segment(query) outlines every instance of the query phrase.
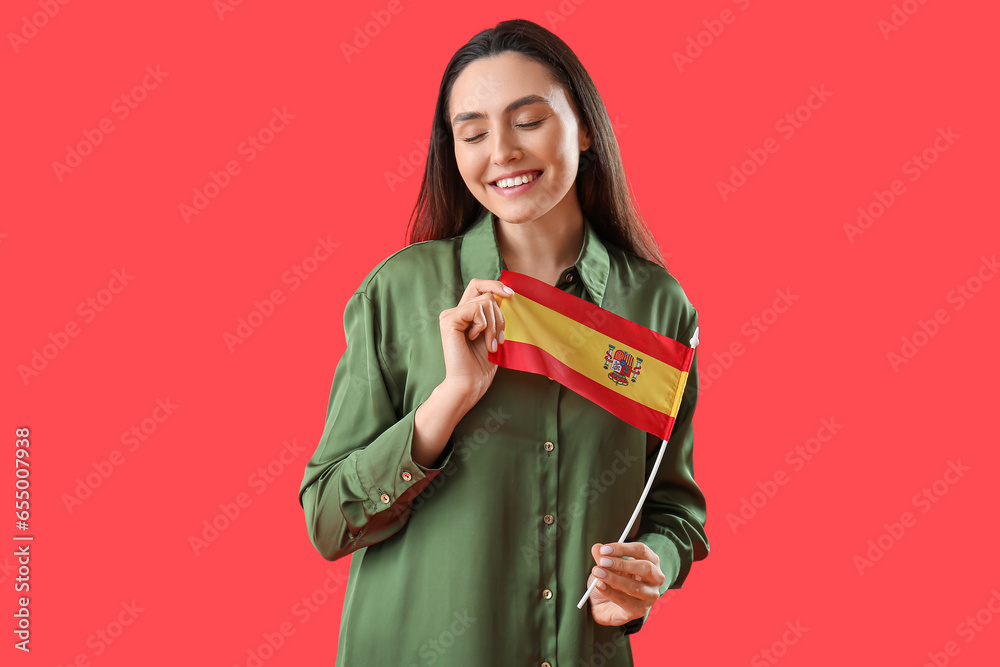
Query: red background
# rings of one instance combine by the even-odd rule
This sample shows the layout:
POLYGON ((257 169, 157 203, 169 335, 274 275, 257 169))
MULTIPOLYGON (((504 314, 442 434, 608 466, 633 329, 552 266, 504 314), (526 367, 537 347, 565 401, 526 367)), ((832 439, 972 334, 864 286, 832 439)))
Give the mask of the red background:
MULTIPOLYGON (((666 594, 633 644, 637 665, 773 664, 760 651, 773 650, 783 665, 925 665, 993 665, 1000 650, 1000 621, 986 605, 1000 584, 996 533, 996 333, 1000 280, 974 281, 997 251, 996 6, 969 2, 804 2, 528 3, 403 2, 395 15, 380 1, 341 6, 247 0, 220 17, 212 3, 69 2, 34 32, 23 23, 42 10, 38 0, 10 0, 2 10, 5 141, 2 258, 4 471, 0 497, 12 502, 15 426, 31 427, 32 652, 22 655, 5 632, 4 664, 69 664, 81 654, 101 667, 144 664, 246 665, 266 634, 289 622, 295 631, 264 665, 333 664, 348 561, 327 563, 311 547, 296 497, 303 469, 321 434, 333 370, 344 348, 343 307, 368 270, 404 244, 441 73, 451 54, 475 33, 506 18, 527 17, 555 31, 575 50, 595 81, 613 120, 638 204, 701 318, 700 363, 704 384, 696 417, 696 476, 708 498, 711 556, 695 565, 684 589, 666 594), (222 337, 276 288, 287 299, 232 353, 222 337), (178 208, 231 159, 242 169, 187 225, 178 208), (716 185, 770 137, 779 147, 725 202, 716 185), (905 192, 853 243, 844 229, 897 178, 905 192), (252 501, 198 556, 188 541, 242 492, 252 501), (115 128, 61 182, 52 166, 106 118, 115 128), (119 438, 167 397, 179 407, 133 452, 119 438), (241 142, 267 125, 275 107, 295 116, 251 162, 238 150, 241 142), (117 450, 125 460, 70 513, 63 498, 117 450), (340 245, 295 291, 281 277, 315 250, 318 236, 340 245), (88 323, 77 306, 103 289, 121 268, 135 277, 88 323), (81 329, 25 383, 19 370, 72 320, 81 329), (808 101, 812 85, 832 95, 788 138, 774 124, 808 101), (168 73, 124 119, 111 104, 143 81, 148 66, 168 73), (906 163, 932 146, 940 127, 959 136, 914 183, 906 163), (799 469, 785 456, 817 434, 824 418, 843 426, 799 469), (306 449, 261 489, 250 477, 276 459, 286 439, 306 449), (946 318, 903 365, 889 360, 940 308, 946 318), (133 601, 143 610, 110 646, 91 639, 133 601), (320 589, 329 571, 341 577, 334 594, 305 619, 296 606, 320 589), (391 18, 348 63, 342 50, 373 17, 391 18), (392 190, 385 179, 414 151, 417 170, 392 190), (860 574, 856 561, 881 537, 888 550, 860 574), (799 298, 774 320, 767 310, 785 289, 799 298), (702 52, 679 68, 675 60, 702 31, 702 52), (915 519, 898 539, 883 534, 907 510, 915 519), (761 505, 745 524, 732 525, 745 499, 761 505), (970 281, 977 292, 959 308, 951 290, 970 281), (951 460, 969 468, 954 484, 942 481, 951 460), (781 470, 787 475, 771 496, 753 495, 781 470), (784 635, 787 621, 809 629, 802 636, 784 635), (879 30, 897 9, 898 31, 879 30), (960 630, 979 611, 979 631, 960 630), (913 502, 926 486, 935 503, 913 502), (712 24, 728 8, 732 23, 712 24)), ((0 603, 9 627, 17 598, 9 555, 0 574, 0 603)))

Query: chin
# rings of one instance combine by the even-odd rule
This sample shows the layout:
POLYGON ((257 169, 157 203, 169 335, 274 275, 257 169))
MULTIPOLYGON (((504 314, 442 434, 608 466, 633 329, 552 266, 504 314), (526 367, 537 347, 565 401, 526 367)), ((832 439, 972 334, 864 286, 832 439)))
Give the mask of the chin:
MULTIPOLYGON (((513 204, 509 202, 502 201, 498 203, 496 207, 489 207, 497 216, 505 221, 516 224, 532 221, 545 215, 552 211, 556 206, 560 200, 552 198, 551 205, 542 207, 538 206, 538 202, 526 202, 523 204, 513 204)), ((544 200, 545 193, 538 193, 543 196, 537 199, 544 200)))

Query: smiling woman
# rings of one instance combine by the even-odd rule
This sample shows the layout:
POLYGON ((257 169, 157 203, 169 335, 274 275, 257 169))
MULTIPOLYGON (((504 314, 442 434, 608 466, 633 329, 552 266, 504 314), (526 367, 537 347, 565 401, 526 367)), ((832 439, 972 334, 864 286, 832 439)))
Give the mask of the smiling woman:
POLYGON ((412 218, 411 243, 371 268, 345 308, 346 349, 335 370, 324 431, 298 492, 313 545, 329 561, 352 555, 337 651, 337 665, 540 666, 594 664, 622 667, 633 665, 628 634, 640 630, 660 594, 683 585, 693 562, 708 556, 704 497, 694 479, 692 422, 698 391, 696 355, 667 449, 634 527, 624 542, 615 542, 640 497, 661 441, 545 376, 499 367, 488 359, 504 342, 505 319, 498 304, 514 292, 498 280, 503 270, 526 274, 674 340, 691 340, 699 318, 676 279, 665 269, 657 244, 634 209, 608 113, 586 70, 562 39, 532 22, 514 19, 477 34, 453 56, 444 73, 435 110, 425 172, 412 218), (575 602, 592 581, 599 581, 583 610, 575 602))

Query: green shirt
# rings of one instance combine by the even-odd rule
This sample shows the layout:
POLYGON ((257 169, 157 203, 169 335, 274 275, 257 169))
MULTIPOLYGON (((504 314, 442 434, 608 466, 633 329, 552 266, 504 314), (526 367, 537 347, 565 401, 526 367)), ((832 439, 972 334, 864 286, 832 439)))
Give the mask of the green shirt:
MULTIPOLYGON (((644 618, 619 627, 601 626, 591 618, 589 601, 578 610, 593 565, 592 544, 618 541, 640 496, 661 442, 543 375, 499 368, 489 389, 459 423, 434 467, 419 466, 410 456, 415 410, 446 376, 438 314, 456 305, 471 278, 498 279, 504 264, 496 241, 494 216, 486 210, 473 226, 457 237, 409 244, 374 267, 347 302, 344 315, 347 346, 333 377, 325 430, 304 474, 299 496, 311 541, 324 558, 333 560, 352 554, 337 651, 336 666, 592 666, 592 656, 609 666, 633 665, 628 635, 640 628, 644 618)), ((585 239, 576 263, 564 270, 556 287, 686 344, 697 326, 697 314, 676 280, 664 268, 603 241, 584 217, 585 239)), ((666 580, 659 592, 681 587, 693 562, 708 556, 705 498, 693 478, 692 421, 698 386, 696 355, 670 441, 641 513, 627 540, 644 542, 657 553, 666 580)))

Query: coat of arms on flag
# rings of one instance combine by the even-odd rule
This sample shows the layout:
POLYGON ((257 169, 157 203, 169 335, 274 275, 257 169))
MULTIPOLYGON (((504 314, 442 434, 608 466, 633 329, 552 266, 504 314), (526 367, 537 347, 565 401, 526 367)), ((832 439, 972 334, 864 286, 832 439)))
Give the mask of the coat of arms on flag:
POLYGON ((642 358, 637 358, 622 349, 616 350, 614 345, 609 343, 609 350, 606 354, 604 368, 608 369, 610 364, 611 372, 607 375, 615 384, 622 385, 627 385, 631 376, 631 381, 635 382, 638 377, 642 362, 642 358))

